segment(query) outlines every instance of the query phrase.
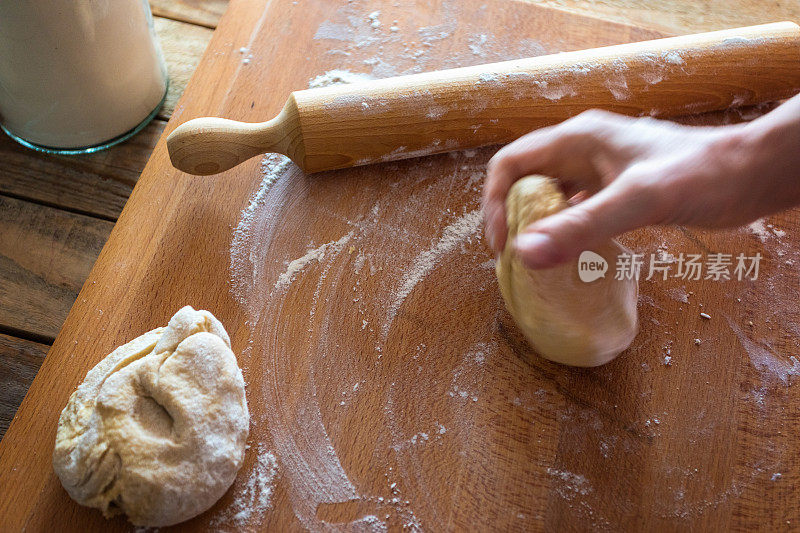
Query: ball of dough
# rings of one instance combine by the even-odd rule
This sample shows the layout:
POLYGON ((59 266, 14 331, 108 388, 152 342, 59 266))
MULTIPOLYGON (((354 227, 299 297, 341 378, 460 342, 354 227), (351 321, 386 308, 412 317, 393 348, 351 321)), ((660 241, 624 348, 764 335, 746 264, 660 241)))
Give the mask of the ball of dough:
POLYGON ((590 282, 584 282, 579 278, 577 261, 547 269, 534 270, 526 268, 516 255, 511 244, 516 236, 532 223, 567 207, 567 202, 554 180, 541 176, 530 176, 517 181, 512 187, 505 202, 508 227, 508 243, 496 264, 496 271, 502 295, 508 309, 525 336, 541 356, 553 361, 574 366, 589 367, 601 365, 611 360, 630 345, 637 332, 637 313, 638 283, 636 279, 614 280, 614 267, 618 254, 631 252, 611 239, 594 251, 607 261, 609 269, 605 276, 590 282))
POLYGON ((84 381, 71 396, 59 419, 53 462, 54 469, 69 495, 80 504, 100 509, 107 518, 123 512, 137 526, 166 526, 189 519, 208 509, 227 491, 242 464, 249 427, 249 417, 242 374, 230 346, 230 340, 221 323, 208 311, 197 311, 187 305, 174 315, 166 328, 157 328, 119 347, 89 371, 84 381))

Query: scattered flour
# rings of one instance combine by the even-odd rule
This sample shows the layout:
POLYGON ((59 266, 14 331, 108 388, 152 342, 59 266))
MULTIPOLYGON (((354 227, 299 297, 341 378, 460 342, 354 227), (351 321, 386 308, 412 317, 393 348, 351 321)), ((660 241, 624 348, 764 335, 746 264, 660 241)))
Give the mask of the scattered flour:
POLYGON ((484 48, 488 40, 487 34, 479 34, 479 35, 471 37, 469 41, 469 48, 473 55, 477 56, 482 57, 486 55, 484 48))
POLYGON ((686 293, 685 288, 681 287, 682 288, 672 288, 667 291, 671 298, 676 301, 683 303, 687 303, 689 302, 688 298, 688 294, 686 293))
POLYGON ((263 444, 258 444, 256 463, 243 488, 235 493, 234 500, 225 515, 215 518, 211 525, 217 528, 224 526, 232 526, 239 529, 248 524, 253 518, 260 519, 271 506, 271 498, 273 491, 273 483, 278 471, 277 459, 263 444))
POLYGON ((800 360, 794 355, 789 356, 789 361, 787 361, 774 352, 771 346, 765 342, 758 343, 749 338, 733 320, 727 317, 725 317, 731 329, 736 335, 741 345, 748 355, 754 367, 760 372, 770 378, 777 378, 784 384, 789 384, 789 376, 800 376, 800 360))
POLYGON ((349 242, 354 235, 354 230, 342 236, 339 240, 329 242, 310 250, 302 256, 291 261, 287 266, 286 271, 280 274, 275 285, 275 289, 279 290, 287 288, 291 283, 295 275, 306 267, 309 263, 322 261, 326 253, 331 252, 336 253, 341 252, 345 244, 349 242))
POLYGON ((381 12, 379 11, 375 11, 371 13, 367 16, 367 17, 370 22, 371 27, 376 29, 380 27, 381 23, 379 19, 381 12))
POLYGON ((766 224, 762 218, 746 226, 748 229, 763 242, 766 242, 769 237, 776 237, 780 238, 785 237, 786 233, 785 231, 775 227, 773 224, 766 224))
POLYGON ((657 84, 664 80, 664 73, 657 71, 645 71, 640 74, 640 76, 647 84, 653 85, 657 84))
POLYGON ((686 63, 678 51, 670 51, 663 54, 663 58, 665 62, 674 65, 682 65, 686 63))
POLYGON ((476 64, 534 56, 558 50, 547 50, 537 41, 530 39, 500 39, 489 33, 478 33, 468 36, 466 45, 448 46, 448 55, 444 58, 431 52, 445 41, 454 39, 459 18, 463 16, 462 9, 449 2, 443 2, 439 9, 440 23, 418 28, 415 35, 401 43, 402 51, 391 55, 384 53, 384 46, 400 42, 398 19, 386 23, 387 12, 392 9, 388 6, 382 11, 372 11, 359 9, 358 1, 353 0, 340 7, 332 17, 318 26, 314 39, 338 42, 336 48, 329 49, 326 54, 360 58, 365 53, 372 54, 364 63, 371 65, 373 76, 380 78, 476 64))
POLYGON ((591 485, 584 476, 570 472, 552 468, 548 468, 546 473, 555 478, 561 480, 562 484, 556 488, 556 492, 563 498, 568 499, 572 497, 572 493, 586 496, 593 491, 591 485))
POLYGON ((244 47, 240 47, 238 51, 242 56, 242 63, 245 64, 249 64, 253 56, 250 52, 248 48, 244 47))
POLYGON ((259 233, 265 229, 262 213, 265 207, 268 194, 276 182, 291 169, 295 168, 289 158, 278 154, 269 154, 263 157, 260 165, 262 180, 257 191, 251 198, 249 203, 241 213, 239 222, 233 232, 233 237, 230 247, 230 264, 232 292, 239 302, 244 304, 244 295, 249 292, 256 277, 257 264, 253 260, 252 255, 255 242, 262 237, 259 233))
MULTIPOLYGON (((262 180, 259 193, 264 189, 264 193, 292 164, 292 162, 288 157, 278 154, 269 154, 262 158, 260 167, 261 169, 262 180)), ((257 193, 256 197, 260 196, 257 193)))
POLYGON ((760 219, 748 225, 748 227, 752 233, 756 235, 762 242, 766 242, 767 238, 771 237, 771 234, 765 225, 763 219, 760 219))
POLYGON ((334 85, 346 84, 367 81, 375 78, 371 75, 364 73, 357 73, 346 70, 338 69, 334 69, 328 71, 309 80, 308 88, 319 88, 334 85))
POLYGON ((631 94, 628 88, 627 81, 623 75, 619 74, 614 74, 604 81, 604 85, 617 100, 626 100, 630 98, 631 94))
POLYGON ((437 119, 442 117, 448 110, 447 106, 437 105, 429 107, 425 117, 432 119, 437 119))
MULTIPOLYGON (((558 83, 553 83, 543 80, 533 81, 533 83, 539 90, 539 94, 543 97, 552 101, 556 101, 568 96, 577 96, 577 91, 571 86, 558 83)), ((524 92, 520 93, 520 97, 528 97, 528 93, 524 92)))
POLYGON ((320 39, 344 41, 352 40, 352 30, 345 24, 341 24, 325 21, 318 28, 314 36, 314 39, 320 39))
POLYGON ((476 364, 482 365, 485 361, 488 354, 493 352, 496 347, 495 345, 486 342, 482 342, 475 345, 467 352, 466 357, 473 359, 476 364))
POLYGON ((374 515, 368 515, 348 524, 350 531, 361 531, 373 533, 380 533, 388 531, 386 523, 374 515))
POLYGON ((430 47, 434 42, 446 39, 452 36, 457 26, 455 21, 452 20, 441 24, 419 28, 417 31, 421 39, 424 46, 430 47))
POLYGON ((496 260, 492 258, 485 261, 479 265, 480 268, 490 270, 495 270, 496 266, 496 260))
POLYGON ((462 216, 444 228, 442 235, 438 241, 429 249, 419 254, 412 264, 405 272, 400 285, 389 306, 386 320, 383 329, 384 340, 387 337, 395 315, 405 300, 419 282, 423 280, 437 265, 440 258, 444 255, 453 251, 457 246, 466 241, 479 230, 482 220, 481 210, 477 209, 462 216))

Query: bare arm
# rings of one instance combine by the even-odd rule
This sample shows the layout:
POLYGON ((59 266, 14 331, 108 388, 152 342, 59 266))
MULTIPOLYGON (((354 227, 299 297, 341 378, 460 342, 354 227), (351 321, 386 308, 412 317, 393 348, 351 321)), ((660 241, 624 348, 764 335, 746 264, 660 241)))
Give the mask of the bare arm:
POLYGON ((707 227, 732 227, 747 223, 766 215, 800 204, 800 94, 763 117, 746 124, 717 127, 693 127, 647 118, 631 118, 601 111, 589 111, 556 126, 537 130, 502 148, 490 161, 484 195, 484 211, 488 240, 496 254, 506 247, 505 198, 511 185, 522 176, 539 173, 558 178, 567 196, 578 195, 570 208, 532 224, 512 244, 530 268, 544 268, 565 262, 609 238, 641 226, 656 224, 680 224, 707 227))

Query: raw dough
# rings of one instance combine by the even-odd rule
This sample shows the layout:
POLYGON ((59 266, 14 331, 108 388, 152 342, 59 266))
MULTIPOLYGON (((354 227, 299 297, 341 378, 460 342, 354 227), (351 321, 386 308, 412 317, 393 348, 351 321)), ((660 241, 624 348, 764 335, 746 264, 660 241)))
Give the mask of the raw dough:
POLYGON ((519 232, 535 221, 567 207, 566 200, 554 180, 541 176, 529 176, 518 181, 512 186, 506 201, 508 236, 507 244, 496 265, 496 271, 502 295, 508 309, 522 331, 541 356, 553 361, 569 365, 587 367, 602 365, 611 360, 630 345, 637 332, 637 311, 638 283, 636 279, 614 280, 617 255, 631 252, 611 239, 599 249, 593 250, 608 262, 609 268, 604 277, 588 283, 581 281, 578 275, 577 260, 550 269, 534 270, 526 268, 516 256, 510 244, 519 232))
POLYGON ((66 490, 78 503, 100 509, 107 518, 124 512, 136 526, 166 526, 192 518, 211 507, 228 489, 242 464, 249 427, 249 417, 242 374, 230 346, 230 340, 221 323, 209 312, 186 306, 173 315, 166 328, 157 328, 119 347, 89 371, 84 381, 72 395, 60 416, 53 458, 54 469, 66 490))

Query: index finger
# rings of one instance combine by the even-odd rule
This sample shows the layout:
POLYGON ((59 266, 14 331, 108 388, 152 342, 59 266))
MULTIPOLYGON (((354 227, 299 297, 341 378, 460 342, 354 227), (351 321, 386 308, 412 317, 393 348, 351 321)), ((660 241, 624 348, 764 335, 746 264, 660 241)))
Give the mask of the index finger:
POLYGON ((486 181, 484 186, 482 203, 487 235, 491 248, 498 254, 504 249, 507 231, 505 213, 505 199, 513 183, 528 173, 533 172, 528 170, 543 164, 540 160, 546 157, 548 143, 541 141, 547 137, 547 130, 552 130, 552 127, 529 133, 499 150, 491 159, 488 164, 486 181))
POLYGON ((569 176, 592 175, 591 165, 587 163, 586 158, 580 164, 583 172, 577 172, 566 164, 558 162, 565 159, 580 160, 582 155, 575 153, 576 138, 585 136, 584 134, 572 133, 562 126, 543 128, 527 134, 499 150, 489 161, 483 195, 483 208, 487 235, 491 247, 497 254, 504 249, 507 231, 505 215, 505 199, 513 183, 525 176, 532 174, 544 174, 559 179, 568 179, 561 184, 568 196, 576 191, 569 191, 569 176))
POLYGON ((582 190, 597 191, 601 182, 601 176, 595 164, 596 156, 609 132, 609 127, 617 124, 611 113, 600 111, 588 111, 555 126, 542 128, 525 135, 499 150, 489 162, 486 182, 483 193, 483 207, 487 234, 490 244, 496 253, 503 251, 507 231, 505 217, 505 199, 513 183, 524 176, 532 174, 543 174, 557 179, 567 198, 582 190))

